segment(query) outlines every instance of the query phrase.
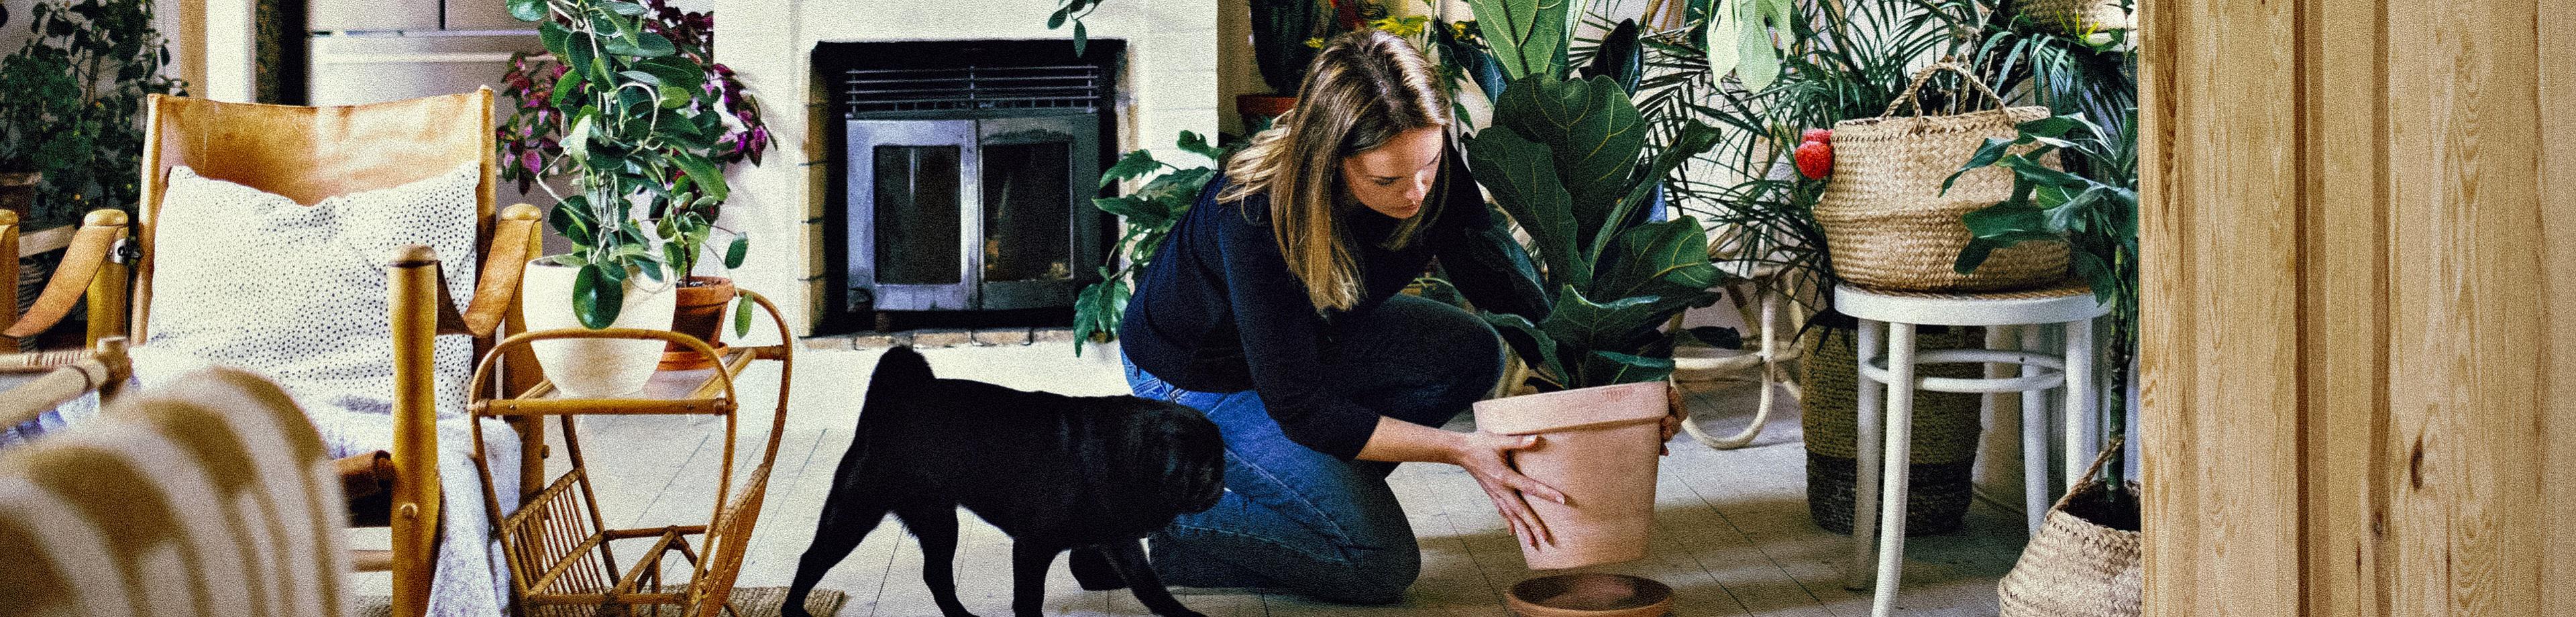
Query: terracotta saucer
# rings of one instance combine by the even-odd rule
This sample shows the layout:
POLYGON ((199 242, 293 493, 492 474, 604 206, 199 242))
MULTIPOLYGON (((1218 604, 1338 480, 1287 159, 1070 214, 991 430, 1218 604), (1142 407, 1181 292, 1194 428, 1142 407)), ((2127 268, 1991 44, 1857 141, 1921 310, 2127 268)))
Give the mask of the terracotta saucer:
POLYGON ((1673 590, 1665 584, 1649 579, 1627 575, 1591 573, 1573 573, 1532 578, 1517 583, 1511 588, 1507 603, 1511 610, 1521 617, 1659 617, 1667 614, 1673 602, 1673 590))

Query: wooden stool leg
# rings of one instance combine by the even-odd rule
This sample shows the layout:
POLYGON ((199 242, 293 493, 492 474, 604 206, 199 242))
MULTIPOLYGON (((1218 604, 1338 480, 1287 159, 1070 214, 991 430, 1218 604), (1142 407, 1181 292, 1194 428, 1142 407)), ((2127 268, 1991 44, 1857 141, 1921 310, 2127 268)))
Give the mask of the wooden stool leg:
POLYGON ((1889 374, 1886 414, 1886 449, 1882 485, 1877 584, 1874 589, 1873 616, 1883 617, 1889 614, 1901 582, 1910 478, 1911 415, 1915 390, 1915 324, 1891 323, 1888 336, 1889 374))
POLYGON ((2099 447, 2092 440, 2097 433, 2093 386, 2093 337, 2092 320, 2065 322, 2065 412, 2066 433, 2065 470, 2066 478, 2063 488, 2070 491, 2078 481, 2099 447))
MULTIPOLYGON (((2050 488, 2050 456, 2048 440, 2051 427, 2046 389, 2034 389, 2022 392, 2023 463, 2025 479, 2026 517, 2029 530, 2035 533, 2043 522, 2057 492, 2050 488)), ((2038 325, 2020 326, 2020 350, 2030 351, 2042 350, 2045 329, 2038 325)), ((2019 373, 2025 376, 2038 374, 2044 368, 2023 364, 2019 373)))
MULTIPOLYGON (((1874 572, 1872 565, 1875 536, 1879 479, 1879 450, 1882 446, 1882 418, 1881 387, 1863 371, 1857 371, 1856 414, 1857 440, 1855 446, 1854 515, 1851 520, 1852 553, 1846 568, 1845 588, 1855 590, 1867 587, 1874 572)), ((1856 346, 1856 368, 1870 366, 1881 353, 1880 322, 1859 319, 1856 346)))

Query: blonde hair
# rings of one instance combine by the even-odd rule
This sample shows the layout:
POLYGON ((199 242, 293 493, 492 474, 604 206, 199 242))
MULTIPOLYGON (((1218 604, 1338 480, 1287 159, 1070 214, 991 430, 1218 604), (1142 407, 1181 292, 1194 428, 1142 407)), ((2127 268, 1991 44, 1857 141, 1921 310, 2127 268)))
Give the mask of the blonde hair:
MULTIPOLYGON (((1237 202, 1254 195, 1267 195, 1272 233, 1291 272, 1304 286, 1316 310, 1347 310, 1358 304, 1363 286, 1341 215, 1353 204, 1341 175, 1342 159, 1383 146, 1400 133, 1425 128, 1444 128, 1450 125, 1449 107, 1429 61, 1403 38, 1371 28, 1336 37, 1318 53, 1297 93, 1297 104, 1228 161, 1226 173, 1232 183, 1216 197, 1220 202, 1237 202)), ((1435 216, 1447 176, 1443 173, 1420 214, 1403 221, 1383 246, 1390 249, 1404 249, 1435 216)))

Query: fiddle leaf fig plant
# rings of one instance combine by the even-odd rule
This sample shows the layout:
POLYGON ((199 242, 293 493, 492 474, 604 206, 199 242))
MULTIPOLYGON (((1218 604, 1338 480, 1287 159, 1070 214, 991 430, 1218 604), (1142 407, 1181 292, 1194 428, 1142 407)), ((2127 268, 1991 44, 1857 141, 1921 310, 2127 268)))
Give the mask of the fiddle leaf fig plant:
MULTIPOLYGON (((626 287, 636 275, 658 284, 672 284, 691 273, 712 233, 714 211, 729 195, 722 164, 757 154, 767 135, 742 109, 756 109, 722 66, 707 62, 711 43, 693 21, 668 22, 677 12, 660 6, 613 0, 509 0, 508 10, 522 20, 539 22, 540 38, 561 69, 542 73, 552 84, 540 91, 531 75, 521 95, 521 113, 502 128, 505 152, 528 178, 571 176, 573 195, 562 195, 548 218, 550 229, 571 241, 573 251, 544 258, 557 265, 577 268, 572 303, 584 326, 603 329, 616 320, 626 287), (564 124, 559 138, 546 135, 556 120, 564 124)), ((722 260, 728 268, 739 266, 748 242, 736 233, 722 260)))
MULTIPOLYGON (((1570 389, 1665 379, 1673 369, 1672 348, 1678 338, 1730 339, 1717 331, 1667 331, 1660 326, 1685 309, 1714 303, 1721 272, 1708 260, 1706 232, 1691 216, 1653 223, 1638 215, 1671 170, 1715 144, 1717 130, 1692 122, 1652 159, 1641 156, 1646 146, 1644 122, 1622 85, 1607 75, 1573 81, 1543 74, 1514 79, 1496 103, 1492 124, 1466 142, 1467 159, 1491 198, 1528 232, 1536 262, 1545 266, 1537 278, 1555 299, 1544 315, 1486 314, 1532 370, 1532 379, 1545 390, 1570 389)), ((1523 251, 1519 245, 1505 242, 1506 252, 1523 251)))

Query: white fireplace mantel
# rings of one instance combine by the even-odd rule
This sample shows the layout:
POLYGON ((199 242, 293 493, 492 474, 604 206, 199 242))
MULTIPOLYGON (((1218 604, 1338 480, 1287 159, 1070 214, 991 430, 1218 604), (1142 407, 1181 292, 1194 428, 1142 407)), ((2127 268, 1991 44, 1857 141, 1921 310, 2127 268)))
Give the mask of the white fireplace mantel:
MULTIPOLYGON (((807 334, 822 311, 828 265, 823 258, 823 230, 840 222, 822 220, 828 158, 826 131, 838 130, 837 119, 828 118, 810 67, 811 51, 822 42, 1070 38, 1069 29, 1049 30, 1045 26, 1057 0, 975 0, 967 2, 876 0, 715 0, 717 60, 732 67, 760 102, 776 146, 761 166, 738 166, 728 173, 733 195, 724 207, 720 224, 749 233, 754 241, 745 266, 733 273, 739 285, 774 298, 798 335, 807 334)), ((1178 156, 1172 141, 1182 129, 1212 135, 1217 127, 1215 3, 1147 0, 1109 0, 1085 21, 1091 38, 1127 40, 1128 57, 1115 110, 1119 132, 1111 141, 1119 151, 1151 146, 1160 157, 1178 156)))

